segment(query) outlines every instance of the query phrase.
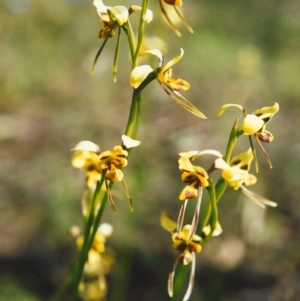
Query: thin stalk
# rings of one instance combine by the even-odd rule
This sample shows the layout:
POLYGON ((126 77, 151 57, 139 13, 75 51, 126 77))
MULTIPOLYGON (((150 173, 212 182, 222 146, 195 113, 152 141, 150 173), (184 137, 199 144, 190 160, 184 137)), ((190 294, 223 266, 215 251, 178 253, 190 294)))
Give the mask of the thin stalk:
POLYGON ((237 123, 239 118, 237 118, 234 123, 230 134, 229 140, 227 145, 226 154, 224 159, 229 165, 230 158, 234 147, 237 140, 237 123))
MULTIPOLYGON (((78 293, 78 286, 82 277, 83 272, 90 248, 91 248, 107 203, 107 191, 102 197, 102 198, 100 207, 95 217, 95 211, 96 201, 99 197, 100 190, 105 180, 106 170, 103 170, 101 179, 97 184, 89 210, 89 214, 85 226, 84 241, 77 260, 73 266, 71 271, 65 283, 52 300, 58 300, 58 299, 68 287, 73 286, 73 290, 71 300, 76 300, 78 293)), ((140 95, 142 91, 149 83, 155 79, 155 74, 151 73, 141 85, 139 88, 133 90, 131 106, 126 127, 125 134, 134 138, 137 136, 139 126, 141 111, 141 103, 142 99, 140 95)), ((122 28, 125 32, 128 38, 128 39, 132 62, 132 68, 137 67, 137 59, 142 43, 144 31, 144 17, 150 0, 144 0, 143 3, 139 26, 138 43, 136 47, 133 31, 130 22, 127 22, 127 26, 123 24, 122 28)), ((93 65, 92 72, 93 72, 96 63, 108 39, 105 39, 97 54, 93 65)), ((119 40, 118 42, 116 51, 116 55, 119 51, 119 40)), ((110 181, 109 190, 112 186, 114 184, 110 181)), ((116 65, 116 56, 115 57, 115 67, 116 65)))
POLYGON ((142 6, 142 10, 140 15, 139 28, 137 44, 137 47, 136 47, 134 56, 133 61, 133 67, 135 67, 138 65, 137 62, 137 58, 140 52, 141 47, 143 39, 144 33, 144 29, 145 25, 144 18, 145 15, 149 4, 149 0, 144 0, 142 6))
POLYGON ((156 78, 155 73, 151 72, 144 81, 138 88, 133 90, 131 106, 128 120, 125 132, 125 135, 129 136, 136 139, 140 118, 141 102, 142 100, 140 95, 143 89, 152 81, 156 78))
POLYGON ((134 127, 133 131, 132 138, 135 139, 137 135, 140 122, 141 118, 141 105, 142 99, 141 94, 138 94, 137 98, 136 99, 136 115, 134 127))
POLYGON ((211 202, 208 201, 203 210, 204 213, 202 218, 199 222, 199 224, 198 228, 200 229, 200 233, 202 233, 203 228, 208 224, 210 216, 211 216, 211 202))
MULTIPOLYGON (((106 170, 103 169, 101 179, 97 184, 95 192, 93 198, 91 206, 88 220, 86 225, 83 244, 79 254, 79 258, 75 267, 75 271, 73 275, 73 284, 74 286, 71 300, 75 300, 77 295, 77 289, 82 276, 83 271, 88 255, 90 249, 93 242, 88 238, 92 236, 91 233, 91 228, 94 233, 95 227, 97 232, 95 213, 95 208, 96 200, 101 190, 101 188, 105 180, 106 170)), ((105 196, 101 203, 97 216, 98 216, 99 212, 105 210, 101 208, 106 206, 104 202, 105 196)))
POLYGON ((112 73, 113 77, 113 81, 116 82, 116 78, 118 70, 118 61, 120 48, 121 34, 121 29, 122 28, 118 27, 118 31, 117 42, 115 50, 114 60, 112 73))
MULTIPOLYGON (((106 206, 107 202, 107 194, 105 194, 98 212, 96 216, 94 226, 92 230, 92 234, 91 234, 89 242, 90 246, 91 246, 93 242, 99 226, 100 222, 106 206)), ((110 182, 109 187, 109 189, 111 189, 114 183, 112 182, 110 182)))
POLYGON ((216 194, 216 202, 218 203, 220 199, 224 193, 226 189, 227 185, 227 181, 222 177, 221 176, 216 184, 215 188, 216 194))
MULTIPOLYGON (((89 210, 89 214, 87 220, 86 219, 84 238, 83 245, 81 249, 79 254, 79 258, 73 265, 71 271, 66 280, 55 295, 50 299, 54 301, 58 300, 67 289, 72 285, 74 286, 71 300, 75 300, 77 294, 77 290, 80 280, 82 276, 83 269, 88 256, 88 253, 90 249, 90 245, 88 239, 91 232, 91 228, 95 225, 95 209, 96 201, 98 197, 105 178, 106 170, 103 170, 101 180, 97 184, 89 210)), ((98 212, 106 205, 102 202, 100 208, 98 212)))
POLYGON ((132 96, 131 106, 126 128, 125 133, 125 135, 131 137, 133 128, 134 127, 134 123, 136 115, 136 98, 135 94, 136 90, 134 90, 132 96))
POLYGON ((214 183, 211 177, 210 176, 208 180, 209 182, 209 186, 207 187, 208 195, 209 193, 210 212, 209 221, 210 219, 211 230, 208 236, 204 239, 203 244, 208 241, 211 237, 212 235, 218 220, 218 213, 216 197, 216 192, 214 183))
POLYGON ((133 64, 135 52, 136 47, 135 43, 135 39, 134 34, 132 29, 131 24, 128 19, 127 26, 124 24, 122 27, 124 30, 127 36, 130 50, 131 57, 132 63, 132 69, 134 68, 133 64))
POLYGON ((176 270, 174 270, 175 276, 174 274, 173 287, 173 296, 171 297, 171 301, 177 301, 182 300, 182 294, 183 288, 185 284, 187 276, 188 276, 189 268, 190 268, 189 265, 178 264, 176 268, 176 270))

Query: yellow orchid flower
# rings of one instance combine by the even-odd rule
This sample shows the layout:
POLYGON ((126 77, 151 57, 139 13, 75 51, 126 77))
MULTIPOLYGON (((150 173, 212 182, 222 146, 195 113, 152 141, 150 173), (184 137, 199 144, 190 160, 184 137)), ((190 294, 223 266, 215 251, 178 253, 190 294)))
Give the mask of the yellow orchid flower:
POLYGON ((224 159, 220 158, 217 159, 214 164, 215 169, 222 169, 222 176, 228 183, 232 187, 236 190, 240 188, 242 184, 249 186, 255 184, 257 180, 255 176, 249 173, 251 163, 254 158, 251 148, 250 148, 245 152, 240 154, 240 155, 233 157, 229 164, 224 161, 224 159))
POLYGON ((107 191, 108 199, 113 210, 117 215, 117 211, 114 203, 112 197, 108 184, 108 181, 115 182, 122 182, 125 192, 130 204, 130 210, 133 211, 133 202, 125 181, 123 172, 122 172, 121 168, 126 167, 128 163, 127 159, 128 153, 128 149, 138 146, 141 143, 137 140, 135 140, 125 135, 122 135, 123 146, 115 146, 112 150, 103 152, 99 156, 100 164, 101 168, 107 170, 105 177, 105 183, 107 191))
POLYGON ((181 177, 182 181, 188 184, 181 192, 179 196, 179 200, 183 201, 179 214, 177 221, 177 230, 181 229, 183 224, 186 209, 188 200, 193 198, 197 198, 197 202, 196 204, 192 222, 192 230, 191 235, 195 234, 198 226, 200 209, 201 205, 203 187, 209 186, 209 176, 207 171, 203 168, 199 166, 194 166, 191 161, 195 160, 199 156, 207 154, 214 155, 218 157, 222 157, 222 154, 217 151, 213 150, 205 150, 203 151, 192 151, 180 153, 180 157, 178 161, 180 169, 182 173, 181 177))
POLYGON ((192 259, 192 256, 191 256, 193 252, 198 253, 202 250, 201 241, 202 241, 201 237, 195 234, 191 235, 192 230, 192 226, 188 224, 187 223, 180 231, 173 233, 172 238, 173 244, 173 248, 180 251, 179 256, 180 262, 186 265, 190 263, 192 259))
POLYGON ((150 73, 154 73, 157 80, 159 82, 163 89, 173 101, 183 108, 196 116, 202 118, 206 118, 204 114, 201 112, 178 92, 188 90, 190 86, 188 82, 180 78, 172 78, 172 67, 183 57, 184 51, 182 48, 180 55, 175 57, 170 61, 167 64, 163 65, 164 59, 161 52, 157 49, 153 49, 142 52, 140 55, 152 54, 159 58, 159 67, 155 69, 148 65, 142 65, 137 67, 132 70, 130 77, 130 84, 135 90, 143 83, 150 73))
POLYGON ((192 234, 193 230, 193 226, 188 224, 183 227, 177 231, 172 234, 173 248, 179 251, 179 253, 175 261, 172 272, 170 273, 168 281, 168 292, 170 297, 173 297, 174 285, 174 278, 176 269, 178 262, 182 263, 183 265, 187 265, 191 264, 191 268, 188 286, 187 290, 183 298, 184 301, 188 300, 192 292, 194 283, 195 272, 196 258, 195 254, 201 252, 202 248, 202 238, 196 234, 192 234))
POLYGON ((121 168, 126 167, 128 163, 127 160, 128 152, 120 146, 116 146, 110 151, 106 151, 100 154, 99 158, 100 160, 100 165, 102 168, 107 170, 105 177, 105 183, 107 191, 108 200, 114 212, 117 214, 116 206, 115 206, 110 189, 109 188, 108 181, 115 182, 122 182, 125 192, 130 204, 130 210, 133 211, 133 202, 130 194, 124 179, 124 176, 121 168))
MULTIPOLYGON (((113 67, 113 79, 116 83, 117 68, 118 60, 120 45, 121 27, 125 25, 129 22, 129 15, 134 12, 143 9, 139 6, 133 5, 128 9, 124 6, 119 6, 111 7, 104 4, 102 0, 94 0, 93 4, 94 4, 100 17, 100 21, 102 26, 98 34, 99 38, 104 39, 104 41, 102 45, 98 51, 95 57, 92 68, 91 72, 92 76, 98 59, 101 54, 108 39, 114 36, 117 28, 118 28, 118 32, 117 43, 115 50, 114 60, 113 67)), ((143 17, 145 23, 149 23, 153 18, 153 14, 151 10, 147 9, 145 14, 143 17)))
POLYGON ((82 141, 75 146, 72 150, 74 153, 72 157, 71 163, 73 167, 82 169, 82 170, 86 171, 86 175, 87 179, 86 182, 88 187, 94 189, 97 183, 100 179, 102 170, 100 163, 99 156, 100 150, 99 146, 89 141, 82 141))
POLYGON ((108 151, 100 152, 100 148, 92 142, 88 141, 83 141, 77 144, 72 150, 75 151, 72 161, 73 167, 81 168, 87 171, 87 185, 91 188, 96 188, 97 183, 101 178, 102 171, 106 171, 103 189, 107 192, 108 199, 113 210, 117 215, 117 211, 113 201, 111 192, 109 186, 109 181, 114 182, 122 182, 125 192, 130 204, 130 210, 133 211, 133 202, 124 179, 124 175, 121 169, 127 166, 128 162, 127 159, 128 154, 127 150, 140 144, 140 142, 125 135, 122 136, 123 146, 115 146, 112 150, 108 151))
MULTIPOLYGON (((84 189, 81 202, 83 215, 86 216, 89 212, 89 207, 91 204, 91 195, 93 195, 95 191, 97 184, 101 179, 102 169, 99 158, 100 150, 99 146, 90 141, 81 141, 71 150, 74 151, 71 161, 72 166, 76 168, 82 169, 86 174, 86 185, 84 189)), ((106 188, 103 185, 101 188, 101 193, 105 193, 106 188)))
POLYGON ((221 153, 215 150, 208 149, 203 151, 191 151, 179 153, 180 157, 178 161, 179 165, 179 169, 183 172, 181 177, 183 182, 190 184, 184 188, 179 197, 182 201, 186 199, 198 197, 198 192, 199 188, 203 187, 207 187, 209 185, 208 180, 208 175, 207 171, 203 168, 198 166, 194 166, 191 162, 200 156, 210 154, 208 155, 213 155, 221 158, 223 157, 221 153))
POLYGON ((178 8, 178 6, 182 6, 182 0, 159 0, 159 2, 161 10, 169 25, 176 34, 180 37, 181 37, 181 33, 180 32, 176 27, 169 16, 165 8, 163 3, 173 6, 174 9, 177 15, 178 16, 189 31, 191 33, 193 33, 193 29, 191 27, 185 19, 181 13, 178 8))
POLYGON ((276 102, 272 107, 265 107, 257 110, 253 113, 251 115, 247 115, 244 120, 243 126, 242 126, 245 134, 248 135, 254 135, 260 140, 264 142, 271 142, 274 138, 272 134, 270 132, 266 131, 266 125, 273 117, 279 110, 279 106, 276 102), (258 127, 261 126, 260 128, 258 127))
POLYGON ((123 179, 123 174, 120 168, 127 166, 127 161, 126 157, 128 156, 128 152, 124 150, 121 146, 116 146, 110 151, 106 151, 101 153, 99 157, 100 160, 100 164, 102 168, 106 168, 108 170, 106 174, 106 178, 110 181, 115 182, 122 181, 123 179))
MULTIPOLYGON (((273 168, 269 157, 262 145, 260 141, 266 142, 270 142, 274 140, 274 136, 270 132, 265 129, 267 124, 279 110, 279 104, 275 103, 272 107, 264 107, 255 111, 251 114, 246 114, 245 109, 241 105, 233 104, 229 104, 223 105, 220 109, 218 113, 219 116, 222 115, 225 110, 230 107, 236 107, 240 109, 244 115, 244 119, 242 124, 240 128, 242 133, 250 137, 250 142, 252 146, 251 137, 252 134, 255 137, 261 149, 269 164, 270 168, 273 168)), ((253 148, 252 151, 255 155, 253 148)), ((257 166, 257 160, 256 163, 257 166)), ((256 161, 256 156, 255 159, 256 161)), ((258 166, 257 169, 258 171, 258 166)))
POLYGON ((117 26, 121 26, 127 22, 128 20, 129 15, 128 10, 125 6, 118 6, 112 7, 104 5, 103 1, 101 0, 94 0, 93 5, 95 6, 100 17, 101 25, 102 23, 102 28, 99 33, 99 38, 105 38, 114 36, 117 26))
POLYGON ((222 170, 222 176, 228 183, 232 187, 236 190, 239 189, 250 199, 263 208, 267 205, 272 207, 276 207, 277 205, 276 203, 265 198, 252 192, 244 186, 250 186, 255 184, 257 180, 255 176, 249 173, 251 163, 254 158, 251 148, 250 147, 247 151, 236 156, 231 159, 230 164, 227 164, 223 159, 219 158, 215 161, 214 168, 222 170))
POLYGON ((254 158, 251 148, 250 147, 247 151, 242 153, 238 155, 233 157, 230 161, 230 166, 233 166, 239 168, 243 170, 249 171, 251 166, 251 164, 254 158))
POLYGON ((174 278, 176 269, 178 262, 182 263, 183 265, 187 265, 191 264, 191 269, 188 287, 183 300, 188 300, 191 294, 193 288, 195 272, 195 268, 196 258, 195 253, 201 252, 202 248, 202 238, 195 234, 194 227, 193 225, 187 224, 179 229, 176 227, 176 223, 166 212, 162 212, 161 217, 161 224, 164 229, 172 233, 172 247, 179 252, 177 256, 172 270, 169 275, 168 284, 168 292, 170 297, 172 297, 174 289, 174 278))
POLYGON ((217 151, 213 150, 205 150, 203 151, 192 151, 180 153, 180 157, 178 161, 180 169, 182 173, 181 177, 183 182, 188 184, 181 192, 179 196, 179 200, 183 201, 179 214, 177 221, 177 230, 182 228, 184 217, 188 200, 194 198, 198 198, 196 203, 195 210, 192 222, 192 235, 196 232, 198 226, 199 216, 201 204, 203 187, 209 187, 209 176, 207 171, 203 168, 199 166, 193 166, 192 161, 202 155, 207 155, 207 154, 216 156, 220 158, 223 157, 221 153, 217 151))
MULTIPOLYGON (((212 235, 214 237, 219 236, 223 231, 223 230, 219 222, 217 220, 216 226, 215 224, 215 229, 213 230, 212 235)), ((209 225, 205 226, 202 230, 202 236, 201 234, 202 238, 208 237, 206 236, 210 235, 211 231, 211 225, 209 225)))
MULTIPOLYGON (((112 264, 114 260, 110 255, 105 252, 105 247, 106 239, 111 235, 113 231, 113 227, 109 224, 103 222, 97 230, 93 243, 88 253, 87 261, 85 263, 83 271, 84 275, 81 280, 78 289, 80 294, 83 300, 88 300, 95 299, 99 300, 104 298, 107 293, 107 286, 105 276, 109 271, 112 264)), ((82 235, 76 239, 77 246, 80 251, 82 247, 84 239, 82 235)))
POLYGON ((206 187, 209 185, 208 180, 208 175, 205 169, 201 167, 193 165, 190 160, 187 156, 182 155, 178 161, 179 165, 179 168, 182 172, 181 178, 183 182, 187 183, 188 185, 184 188, 180 194, 179 199, 183 201, 187 199, 194 198, 198 197, 198 192, 200 187, 206 187))
MULTIPOLYGON (((128 22, 129 16, 131 13, 142 10, 141 6, 133 5, 128 9, 124 6, 118 6, 112 7, 104 5, 103 0, 94 0, 93 4, 96 8, 99 15, 103 27, 100 32, 99 35, 100 38, 106 38, 109 33, 109 37, 113 36, 115 32, 115 28, 118 26, 121 26, 128 22)), ((144 18, 144 23, 150 23, 153 18, 153 14, 151 10, 147 9, 144 18)))
POLYGON ((266 130, 266 125, 273 117, 279 110, 279 104, 275 103, 272 107, 264 107, 255 111, 251 114, 246 115, 245 110, 241 105, 233 104, 227 104, 221 107, 218 113, 220 117, 226 109, 233 106, 239 108, 243 112, 244 116, 244 120, 242 125, 242 129, 245 135, 254 135, 260 140, 264 142, 271 142, 274 138, 272 134, 266 130))
POLYGON ((228 164, 223 160, 223 159, 219 158, 215 161, 215 168, 217 169, 221 169, 222 171, 222 176, 228 183, 228 184, 236 190, 240 188, 243 183, 253 183, 253 185, 256 181, 256 177, 252 175, 251 175, 245 170, 241 169, 237 167, 232 167, 228 164))
POLYGON ((121 33, 120 26, 122 26, 128 22, 129 13, 127 8, 124 6, 119 6, 111 7, 104 5, 103 0, 94 0, 93 4, 94 4, 100 17, 100 21, 102 26, 98 34, 99 38, 104 39, 104 41, 97 53, 94 60, 92 67, 91 74, 93 75, 96 64, 98 59, 101 54, 108 39, 114 36, 117 28, 119 29, 118 31, 117 44, 115 50, 114 60, 112 74, 113 72, 113 80, 116 81, 117 67, 118 59, 120 44, 120 39, 121 33))
MULTIPOLYGON (((96 252, 101 253, 105 252, 105 246, 106 238, 110 237, 112 235, 113 231, 113 226, 107 223, 102 223, 97 230, 91 249, 95 250, 96 252)), ((81 234, 77 239, 76 243, 79 250, 81 249, 84 241, 84 238, 81 234)))

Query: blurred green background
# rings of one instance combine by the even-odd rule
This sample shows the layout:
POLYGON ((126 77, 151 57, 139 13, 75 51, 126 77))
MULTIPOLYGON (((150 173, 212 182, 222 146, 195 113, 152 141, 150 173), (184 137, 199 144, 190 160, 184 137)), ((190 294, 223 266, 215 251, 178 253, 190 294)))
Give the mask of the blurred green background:
MULTIPOLYGON (((159 36, 165 44, 165 61, 179 54, 180 46, 186 51, 184 57, 174 68, 173 73, 189 82, 192 88, 183 94, 207 116, 209 120, 200 120, 184 111, 170 100, 155 82, 146 89, 143 100, 141 128, 138 137, 142 145, 134 150, 124 173, 135 204, 135 211, 131 215, 121 185, 114 185, 115 201, 121 216, 116 217, 108 207, 102 220, 114 225, 114 233, 107 244, 115 253, 115 263, 109 279, 109 301, 167 300, 167 278, 177 254, 172 250, 170 235, 159 226, 159 213, 166 208, 175 218, 180 206, 178 195, 184 185, 181 181, 177 163, 179 151, 214 149, 224 152, 230 129, 238 111, 232 108, 220 118, 216 117, 218 108, 225 103, 238 103, 246 107, 249 113, 261 107, 279 103, 280 111, 268 126, 276 140, 265 146, 274 165, 272 171, 259 151, 260 171, 257 184, 251 189, 277 202, 279 207, 262 210, 237 192, 229 189, 220 203, 220 222, 224 231, 221 236, 212 240, 197 257, 197 268, 194 292, 190 300, 217 301, 300 301, 300 208, 299 204, 300 148, 299 134, 300 62, 300 2, 293 0, 207 1, 184 1, 184 14, 196 33, 192 35, 179 24, 183 37, 178 39, 165 23, 159 10, 158 1, 151 1, 150 8, 155 12, 155 19, 147 26, 148 36, 159 36)), ((46 300, 52 295, 63 280, 76 254, 75 242, 68 235, 70 226, 82 224, 80 200, 84 183, 84 174, 72 168, 70 149, 81 140, 92 140, 105 150, 119 143, 125 128, 132 90, 128 83, 130 69, 128 48, 123 37, 117 84, 112 83, 111 69, 116 39, 110 39, 100 58, 93 78, 89 73, 94 57, 102 42, 97 38, 99 19, 91 1, 79 0, 1 0, 0 5, 0 165, 0 301, 23 301, 46 300)), ((246 139, 241 141, 237 151, 244 151, 249 147, 246 139)), ((120 1, 107 1, 106 5, 119 5, 120 1)), ((122 0, 122 4, 142 4, 122 0)))

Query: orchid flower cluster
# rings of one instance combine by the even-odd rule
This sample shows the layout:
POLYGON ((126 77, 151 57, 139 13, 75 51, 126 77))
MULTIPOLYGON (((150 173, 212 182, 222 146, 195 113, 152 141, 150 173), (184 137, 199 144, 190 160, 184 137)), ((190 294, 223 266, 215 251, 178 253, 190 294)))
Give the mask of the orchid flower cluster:
MULTIPOLYGON (((132 148, 139 146, 140 141, 136 140, 141 119, 142 92, 152 81, 157 80, 163 91, 179 106, 196 117, 206 119, 205 115, 180 93, 190 89, 189 83, 181 78, 173 76, 173 67, 183 58, 184 50, 180 48, 179 55, 165 63, 161 50, 144 48, 146 26, 153 20, 153 13, 149 8, 150 0, 142 0, 142 6, 133 5, 126 7, 121 5, 112 7, 105 5, 102 0, 94 0, 101 26, 98 36, 102 42, 93 62, 91 71, 93 75, 97 63, 109 39, 118 36, 113 61, 112 76, 115 83, 117 78, 121 34, 125 35, 129 46, 131 61, 131 71, 128 75, 129 84, 133 88, 127 124, 121 138, 122 143, 102 152, 96 143, 84 140, 75 145, 73 149, 72 166, 85 172, 85 184, 81 200, 84 229, 73 231, 73 235, 76 239, 79 254, 65 285, 53 300, 57 300, 69 288, 73 289, 71 300, 75 300, 79 294, 83 300, 104 300, 107 290, 105 276, 114 259, 106 255, 105 241, 112 233, 113 229, 111 225, 101 223, 107 202, 115 214, 119 215, 113 196, 113 186, 120 181, 124 189, 124 197, 129 201, 129 210, 133 212, 133 199, 126 184, 123 169, 128 166, 132 148), (156 67, 139 64, 140 58, 152 56, 157 57, 158 63, 156 67), (139 14, 139 21, 136 31, 131 23, 131 14, 139 14)), ((226 104, 219 109, 219 117, 230 107, 239 109, 244 118, 240 125, 241 116, 237 117, 233 124, 225 153, 214 150, 189 151, 180 153, 178 162, 182 180, 186 185, 179 194, 181 205, 177 220, 173 220, 165 210, 161 215, 161 226, 171 233, 171 244, 178 254, 168 280, 168 292, 171 298, 183 289, 183 283, 176 284, 175 278, 178 271, 183 267, 190 266, 189 284, 182 300, 188 300, 192 292, 195 274, 196 253, 200 253, 205 243, 212 237, 221 234, 222 230, 218 216, 218 203, 228 186, 243 193, 263 208, 267 205, 276 207, 276 203, 262 197, 247 188, 257 182, 257 177, 249 172, 253 161, 258 173, 258 160, 252 139, 256 139, 271 168, 271 161, 261 142, 270 142, 275 138, 265 127, 279 110, 279 106, 276 102, 272 107, 264 107, 249 115, 240 104, 226 104), (244 135, 249 137, 249 147, 242 153, 233 156, 234 147, 238 139, 244 135), (194 162, 207 156, 216 158, 211 161, 209 170, 194 162), (194 206, 194 213, 190 222, 186 222, 186 206, 194 206), (205 189, 209 199, 203 207, 202 199, 205 189), (219 178, 216 182, 212 176, 214 172, 219 174, 219 178)), ((169 25, 176 35, 181 36, 180 32, 173 21, 168 8, 173 9, 185 27, 192 33, 192 29, 185 19, 179 7, 183 5, 183 0, 158 0, 158 7, 169 25)))
POLYGON ((253 113, 246 115, 245 110, 242 106, 234 104, 228 104, 221 107, 219 111, 219 117, 228 107, 237 107, 243 112, 244 118, 242 124, 238 126, 239 118, 238 116, 234 122, 230 135, 226 151, 224 155, 218 151, 214 150, 192 151, 181 153, 178 161, 182 181, 187 184, 179 194, 179 199, 182 203, 177 220, 173 220, 165 211, 161 215, 161 224, 164 229, 171 232, 173 247, 178 253, 173 269, 169 276, 168 285, 168 291, 171 298, 174 294, 174 279, 178 263, 185 265, 191 265, 189 281, 188 287, 182 300, 188 300, 191 294, 194 282, 196 253, 200 253, 204 244, 212 237, 220 235, 222 230, 218 217, 218 204, 228 185, 235 190, 239 190, 264 209, 266 205, 273 207, 277 207, 276 203, 261 196, 246 188, 253 185, 257 182, 257 177, 250 173, 251 164, 255 159, 257 170, 258 166, 256 152, 252 142, 252 135, 257 140, 258 144, 269 164, 272 168, 271 160, 260 142, 271 142, 274 138, 272 134, 266 130, 266 125, 279 110, 279 106, 277 102, 272 106, 259 109, 253 113), (241 135, 245 135, 249 137, 249 147, 245 152, 232 156, 235 144, 241 135), (200 166, 192 164, 196 159, 205 155, 211 155, 217 158, 211 162, 211 167, 207 170, 200 166), (184 224, 186 208, 190 203, 192 199, 196 199, 195 211, 191 223, 184 224), (200 210, 204 187, 207 191, 208 197, 209 198, 200 221, 200 210), (221 173, 215 185, 212 175, 216 171, 221 171, 221 173))

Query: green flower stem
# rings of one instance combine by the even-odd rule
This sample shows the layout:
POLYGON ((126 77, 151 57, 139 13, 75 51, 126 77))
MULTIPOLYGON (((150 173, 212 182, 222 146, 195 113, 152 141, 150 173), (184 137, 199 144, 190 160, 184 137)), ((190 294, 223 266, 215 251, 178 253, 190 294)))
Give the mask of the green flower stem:
POLYGON ((96 201, 101 190, 101 188, 104 183, 105 177, 107 170, 102 170, 101 180, 97 184, 96 188, 91 205, 89 215, 85 228, 84 239, 82 247, 79 254, 79 258, 75 265, 75 269, 73 273, 72 271, 73 277, 73 292, 71 300, 76 300, 78 286, 81 279, 85 263, 88 257, 88 254, 94 240, 95 234, 97 231, 98 226, 97 221, 97 217, 101 211, 101 217, 106 203, 104 202, 106 194, 105 194, 100 206, 97 215, 95 219, 95 207, 96 201))
POLYGON ((217 200, 216 191, 215 186, 213 181, 210 176, 208 180, 210 185, 206 188, 208 192, 209 196, 209 203, 207 204, 208 208, 207 212, 209 213, 204 218, 205 223, 203 223, 201 230, 206 226, 209 221, 210 221, 211 229, 209 234, 203 241, 203 245, 211 238, 216 225, 218 221, 218 217, 217 200))
POLYGON ((182 300, 183 288, 186 283, 186 278, 188 277, 188 273, 190 268, 190 265, 188 265, 178 264, 176 268, 175 277, 174 276, 173 297, 170 299, 173 301, 177 301, 182 300))
POLYGON ((213 181, 211 177, 210 176, 208 180, 209 182, 209 192, 211 204, 212 211, 211 214, 211 218, 212 220, 211 222, 212 232, 215 228, 216 224, 218 221, 218 212, 217 203, 215 186, 213 181))
POLYGON ((79 283, 81 279, 85 263, 87 259, 89 251, 92 245, 94 238, 96 232, 102 215, 105 207, 107 198, 105 193, 102 200, 101 205, 95 218, 95 209, 96 201, 98 197, 105 178, 106 170, 103 170, 101 180, 97 184, 93 197, 89 211, 88 219, 86 221, 83 246, 80 251, 78 260, 74 264, 69 275, 64 283, 57 292, 51 299, 53 301, 59 300, 63 293, 71 286, 73 286, 73 291, 71 300, 75 300, 77 296, 77 291, 79 283), (93 230, 91 233, 91 228, 93 230))
POLYGON ((125 32, 127 36, 128 40, 128 42, 130 50, 131 57, 132 63, 132 69, 134 68, 133 64, 135 52, 136 47, 134 34, 132 29, 131 24, 128 19, 128 22, 122 26, 122 28, 125 32))
POLYGON ((232 154, 233 149, 238 138, 237 135, 237 123, 239 119, 240 118, 237 118, 234 123, 230 134, 229 140, 227 146, 225 158, 224 158, 227 163, 229 164, 230 158, 232 154))
POLYGON ((227 181, 222 177, 221 176, 216 184, 216 189, 215 187, 216 195, 216 202, 218 203, 225 191, 227 187, 227 181))
MULTIPOLYGON (((99 200, 101 204, 96 216, 95 215, 95 209, 100 192, 105 179, 106 170, 103 170, 101 179, 97 184, 92 201, 88 209, 88 216, 85 221, 85 226, 84 241, 77 260, 73 266, 71 272, 66 280, 64 284, 54 297, 52 300, 58 300, 67 289, 71 286, 73 286, 73 290, 71 300, 76 300, 78 293, 78 288, 88 256, 88 254, 91 248, 107 203, 107 192, 102 196, 102 200, 99 200)), ((137 135, 141 114, 141 104, 142 100, 141 95, 142 90, 152 81, 156 78, 154 73, 151 73, 139 87, 133 90, 131 107, 125 132, 126 136, 130 136, 134 139, 137 135)), ((150 0, 144 0, 143 3, 139 26, 138 44, 136 47, 133 30, 129 21, 121 27, 127 35, 132 61, 132 68, 137 67, 137 59, 142 43, 144 31, 144 17, 150 0)), ((116 72, 117 60, 119 49, 120 35, 120 31, 119 31, 114 63, 113 75, 115 76, 116 72)), ((97 54, 93 65, 92 72, 93 72, 96 63, 108 39, 106 38, 97 54)), ((110 181, 109 190, 112 186, 114 184, 110 181)))
MULTIPOLYGON (((203 211, 203 215, 200 221, 198 227, 201 233, 203 228, 210 222, 211 230, 208 236, 203 239, 203 245, 209 241, 212 236, 214 230, 218 219, 218 213, 217 204, 221 198, 225 191, 227 186, 227 181, 222 177, 220 177, 215 186, 211 177, 208 178, 209 186, 206 188, 208 192, 209 196, 209 200, 205 207, 203 211)), ((229 163, 234 147, 238 138, 241 134, 240 128, 237 131, 237 127, 238 117, 234 123, 230 135, 226 150, 225 161, 229 163)), ((179 265, 176 270, 176 275, 174 276, 181 280, 180 281, 174 282, 174 292, 181 292, 185 282, 187 275, 187 271, 183 265, 179 265)), ((174 294, 172 301, 176 301, 179 300, 178 293, 174 294)))
MULTIPOLYGON (((125 135, 129 136, 134 139, 136 138, 138 130, 141 114, 141 103, 142 99, 140 94, 143 89, 155 78, 154 73, 153 76, 147 77, 145 81, 141 85, 141 86, 133 91, 131 106, 128 120, 125 132, 125 135)), ((134 34, 131 25, 128 20, 127 25, 126 31, 130 48, 131 55, 132 59, 132 69, 138 66, 137 58, 141 47, 143 38, 144 30, 144 16, 148 7, 149 0, 144 0, 142 6, 142 10, 140 15, 139 30, 137 46, 135 44, 134 34)))
MULTIPOLYGON (((92 230, 92 232, 89 239, 89 243, 90 249, 94 241, 95 236, 97 232, 103 214, 107 203, 107 193, 106 193, 103 198, 101 204, 101 205, 95 218, 95 221, 92 230)), ((110 182, 109 185, 109 189, 111 189, 114 183, 112 182, 110 182)))
POLYGON ((211 203, 209 200, 202 211, 203 212, 203 216, 199 222, 198 229, 200 229, 200 233, 202 233, 203 228, 208 224, 210 216, 211 216, 211 203))
MULTIPOLYGON (((215 200, 216 204, 218 203, 225 191, 227 187, 227 181, 222 177, 220 177, 215 186, 215 200)), ((205 205, 205 206, 202 212, 203 212, 203 216, 199 223, 199 224, 198 228, 202 230, 208 223, 210 218, 211 214, 212 205, 210 201, 205 205)))
POLYGON ((116 78, 118 70, 118 61, 120 48, 121 34, 121 29, 119 26, 118 28, 117 45, 116 45, 114 58, 112 74, 113 76, 113 81, 116 82, 116 78))
POLYGON ((135 67, 138 65, 137 62, 138 55, 139 55, 143 39, 144 34, 144 30, 145 26, 144 17, 146 13, 149 3, 150 0, 143 0, 142 9, 140 16, 139 27, 138 38, 137 45, 134 56, 133 61, 133 67, 135 67))
POLYGON ((96 201, 98 197, 101 190, 102 185, 103 185, 106 173, 106 169, 102 171, 101 179, 97 184, 93 197, 91 204, 87 221, 85 227, 85 232, 84 236, 85 238, 89 236, 90 234, 90 230, 92 226, 94 221, 95 207, 96 201))
POLYGON ((135 90, 133 92, 131 104, 130 111, 129 115, 125 132, 125 136, 126 135, 130 137, 131 137, 132 131, 134 124, 136 113, 136 103, 135 90))
POLYGON ((152 81, 156 78, 155 73, 151 72, 138 88, 133 90, 131 107, 127 124, 125 132, 125 135, 135 138, 137 134, 140 118, 140 111, 141 97, 140 95, 143 89, 152 81))
MULTIPOLYGON (((206 205, 204 209, 204 213, 203 217, 199 223, 199 227, 200 231, 207 225, 211 217, 213 217, 216 208, 212 210, 212 204, 214 204, 215 208, 217 203, 218 203, 225 191, 227 186, 227 182, 224 178, 220 177, 216 184, 214 188, 215 193, 214 191, 215 196, 212 197, 215 199, 212 203, 211 194, 210 196, 210 200, 206 205)), ((224 160, 228 163, 229 163, 234 147, 238 138, 241 134, 241 129, 237 129, 238 118, 237 118, 234 123, 231 131, 227 145, 226 152, 224 160)), ((208 186, 207 189, 210 195, 211 191, 212 187, 208 186)), ((209 183, 210 181, 210 185, 214 183, 212 181, 210 177, 209 183)))
POLYGON ((141 94, 137 94, 139 95, 136 98, 136 116, 135 123, 132 136, 133 139, 136 139, 137 134, 140 121, 141 117, 141 105, 142 99, 141 94))
POLYGON ((252 139, 251 135, 249 135, 249 139, 250 147, 251 147, 254 159, 255 167, 257 174, 259 170, 258 164, 258 161, 255 149, 253 145, 252 139))

